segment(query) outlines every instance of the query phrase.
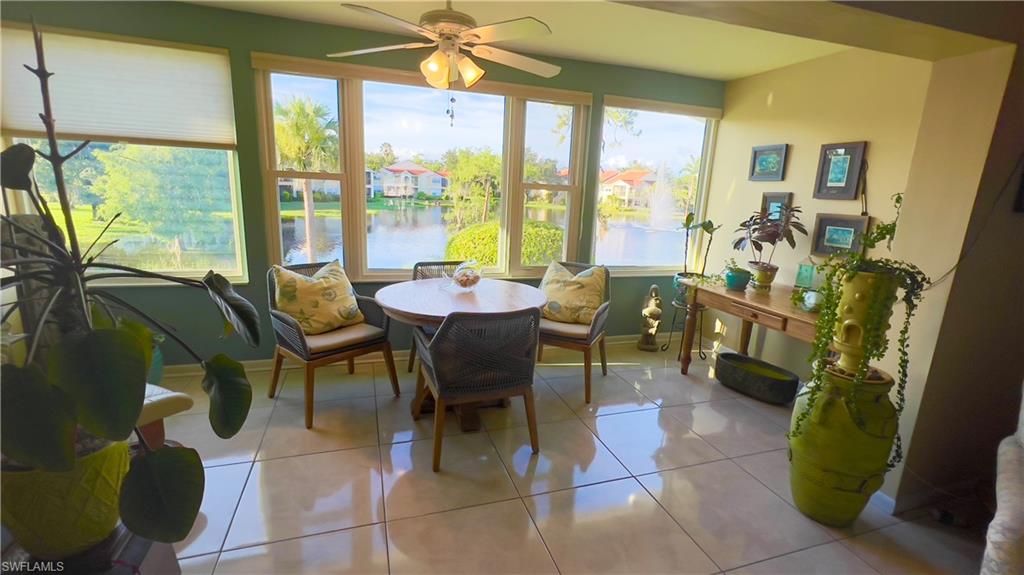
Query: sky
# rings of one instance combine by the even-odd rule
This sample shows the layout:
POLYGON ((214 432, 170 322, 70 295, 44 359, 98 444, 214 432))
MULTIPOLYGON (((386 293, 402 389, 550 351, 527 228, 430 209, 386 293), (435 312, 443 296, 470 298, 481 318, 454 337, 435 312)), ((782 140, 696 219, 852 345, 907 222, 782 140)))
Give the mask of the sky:
MULTIPOLYGON (((499 153, 502 146, 504 98, 496 95, 364 81, 363 86, 365 151, 376 152, 382 143, 390 143, 399 159, 408 159, 418 154, 428 159, 439 159, 447 149, 462 147, 487 148, 499 153), (454 126, 446 114, 450 98, 454 98, 454 126)), ((640 111, 634 125, 640 136, 622 134, 614 140, 606 127, 606 142, 601 161, 602 168, 620 169, 637 161, 655 168, 664 165, 677 171, 693 157, 700 157, 703 144, 705 120, 672 114, 640 111)), ((555 158, 560 168, 566 166, 569 156, 569 140, 559 143, 559 136, 553 132, 558 111, 555 105, 530 102, 527 111, 527 146, 544 158, 555 158)), ((273 102, 286 102, 295 97, 309 97, 326 105, 336 116, 338 112, 338 89, 336 80, 281 74, 272 74, 273 102)))

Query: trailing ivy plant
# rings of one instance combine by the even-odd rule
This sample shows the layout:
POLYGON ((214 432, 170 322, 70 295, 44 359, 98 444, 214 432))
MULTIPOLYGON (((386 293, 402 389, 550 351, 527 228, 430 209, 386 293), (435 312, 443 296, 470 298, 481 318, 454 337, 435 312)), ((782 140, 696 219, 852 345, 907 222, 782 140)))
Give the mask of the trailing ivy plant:
MULTIPOLYGON (((25 360, 15 363, 5 356, 0 375, 2 390, 2 451, 5 470, 36 469, 57 472, 73 470, 77 458, 136 433, 140 447, 122 484, 119 506, 122 522, 134 533, 153 540, 173 543, 186 537, 195 521, 204 492, 204 470, 197 451, 184 447, 148 445, 137 425, 154 356, 155 329, 182 347, 205 370, 202 387, 210 397, 209 422, 220 438, 233 437, 245 423, 253 394, 242 365, 223 354, 203 358, 174 331, 97 282, 105 278, 156 279, 207 292, 222 315, 226 334, 237 333, 253 347, 260 343, 259 317, 254 305, 236 293, 228 280, 210 270, 202 281, 160 274, 98 260, 103 251, 117 240, 100 247, 103 233, 82 251, 75 229, 62 165, 89 144, 85 141, 69 154, 60 154, 51 105, 49 79, 53 74, 46 69, 41 33, 34 29, 36 67, 24 66, 39 79, 43 108, 42 118, 49 149, 45 152, 20 143, 3 151, 0 175, 5 213, 0 219, 3 268, 11 272, 0 280, 0 288, 17 287, 19 296, 3 314, 3 324, 19 309, 24 333, 11 335, 5 328, 4 347, 22 340, 26 346, 25 360), (37 155, 51 165, 67 236, 63 234, 32 173, 37 155), (9 215, 14 194, 24 194, 35 214, 9 215)), ((118 219, 114 215, 103 232, 118 219)))
MULTIPOLYGON (((897 297, 889 297, 890 291, 883 289, 871 289, 862 335, 863 356, 853 374, 845 374, 852 378, 851 392, 843 398, 856 425, 863 430, 865 423, 857 405, 857 398, 865 383, 876 376, 870 366, 870 361, 882 359, 889 348, 887 318, 897 300, 903 300, 905 311, 897 342, 898 361, 896 413, 897 419, 904 409, 909 361, 909 331, 911 320, 916 312, 929 279, 916 265, 887 258, 867 258, 864 253, 884 243, 888 250, 896 232, 902 201, 902 193, 893 196, 897 216, 893 221, 874 225, 865 236, 863 252, 841 252, 830 256, 823 264, 824 279, 819 289, 822 299, 811 356, 812 376, 807 388, 806 406, 797 416, 789 437, 795 437, 802 433, 806 422, 822 390, 826 371, 830 369, 838 369, 831 358, 831 347, 835 331, 843 284, 862 272, 878 274, 880 282, 894 282, 897 288, 897 297)), ((889 470, 903 458, 901 437, 897 432, 893 452, 887 464, 889 470)))

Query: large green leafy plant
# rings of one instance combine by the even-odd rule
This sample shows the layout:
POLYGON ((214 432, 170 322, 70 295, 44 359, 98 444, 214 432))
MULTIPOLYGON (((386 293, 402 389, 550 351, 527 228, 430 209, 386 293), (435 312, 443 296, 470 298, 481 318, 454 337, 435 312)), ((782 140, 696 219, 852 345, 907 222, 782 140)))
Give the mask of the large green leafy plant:
MULTIPOLYGON (((878 274, 896 283, 900 299, 904 304, 904 315, 897 339, 898 371, 896 378, 896 417, 904 410, 909 361, 909 331, 911 322, 930 280, 916 265, 887 258, 869 258, 862 252, 845 251, 834 254, 824 262, 824 280, 819 290, 822 298, 810 360, 813 368, 805 409, 797 415, 789 436, 796 437, 803 431, 816 401, 822 391, 827 370, 838 368, 831 359, 831 347, 835 333, 843 284, 860 273, 878 274)), ((887 335, 889 313, 896 301, 886 296, 883 290, 872 290, 863 329, 862 342, 864 352, 854 373, 848 375, 854 380, 849 396, 844 398, 856 424, 863 429, 865 424, 857 406, 857 395, 865 383, 874 377, 869 362, 882 359, 889 348, 887 335)), ((863 242, 865 250, 876 248, 883 243, 889 248, 895 235, 903 196, 897 193, 893 198, 897 214, 893 221, 875 225, 866 234, 863 242)), ((888 463, 890 469, 903 458, 901 437, 897 433, 893 453, 888 463)))
POLYGON ((3 151, 1 171, 4 207, 9 209, 14 194, 24 194, 35 214, 1 217, 2 267, 12 272, 0 280, 3 288, 17 286, 20 298, 3 313, 4 324, 19 308, 24 332, 6 337, 5 343, 25 342, 24 362, 2 364, 2 448, 5 470, 32 468, 55 472, 73 470, 76 458, 112 441, 127 440, 134 431, 141 447, 132 461, 121 491, 120 511, 123 522, 133 532, 154 540, 170 542, 186 538, 198 512, 204 489, 204 471, 198 452, 187 447, 149 446, 137 426, 154 351, 154 329, 184 348, 205 370, 202 387, 210 397, 209 422, 217 435, 226 439, 237 433, 247 417, 253 394, 242 365, 221 353, 204 359, 172 330, 101 285, 100 280, 111 278, 158 279, 207 292, 224 318, 225 333, 238 333, 249 345, 259 345, 259 316, 254 306, 235 292, 225 277, 210 271, 202 281, 160 274, 97 260, 103 249, 100 236, 82 251, 76 234, 62 165, 89 144, 85 142, 67 155, 60 154, 51 106, 49 80, 53 74, 46 69, 41 33, 34 31, 37 67, 24 66, 39 79, 44 111, 40 116, 47 134, 48 152, 19 143, 3 151), (36 156, 50 163, 67 233, 66 239, 32 175, 36 156))

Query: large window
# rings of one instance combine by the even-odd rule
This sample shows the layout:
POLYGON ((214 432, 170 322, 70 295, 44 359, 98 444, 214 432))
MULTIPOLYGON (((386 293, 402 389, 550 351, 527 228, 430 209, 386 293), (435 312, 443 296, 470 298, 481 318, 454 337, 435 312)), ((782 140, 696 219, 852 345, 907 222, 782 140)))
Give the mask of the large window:
POLYGON ((343 180, 340 139, 339 84, 337 80, 274 73, 271 77, 271 103, 274 171, 272 176, 276 191, 283 262, 288 265, 338 260, 343 262, 342 205, 343 180))
POLYGON ((688 212, 699 212, 699 188, 708 122, 705 118, 631 107, 609 105, 604 108, 603 134, 595 229, 595 263, 614 266, 661 267, 682 267, 685 235, 680 226, 688 212))
POLYGON ((505 98, 496 95, 465 92, 456 93, 415 86, 363 81, 363 121, 366 194, 366 263, 369 270, 410 269, 416 261, 476 259, 482 265, 493 268, 499 265, 499 235, 502 217, 505 98))
MULTIPOLYGON (((94 243, 109 223, 109 228, 89 253, 100 261, 186 276, 201 276, 211 268, 236 280, 244 276, 230 75, 227 55, 223 52, 183 49, 50 33, 45 36, 47 67, 53 72, 52 95, 58 126, 60 153, 68 153, 87 139, 92 142, 63 166, 73 222, 82 248, 94 243)), ((30 31, 4 28, 3 39, 3 131, 9 141, 24 142, 45 153, 49 151, 41 130, 39 88, 36 78, 21 66, 36 61, 30 31)), ((49 162, 36 161, 35 178, 62 228, 65 224, 49 162)))

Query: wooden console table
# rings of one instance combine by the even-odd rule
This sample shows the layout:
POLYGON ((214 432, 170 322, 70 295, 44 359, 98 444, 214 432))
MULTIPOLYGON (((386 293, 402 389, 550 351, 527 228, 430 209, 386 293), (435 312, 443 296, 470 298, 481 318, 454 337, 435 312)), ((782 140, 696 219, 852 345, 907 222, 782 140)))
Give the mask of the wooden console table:
POLYGON ((681 350, 681 374, 688 374, 697 321, 697 311, 702 308, 715 309, 743 319, 739 349, 740 353, 747 354, 752 328, 755 323, 783 333, 801 341, 812 342, 815 335, 815 324, 818 317, 817 313, 805 311, 793 305, 790 299, 793 289, 787 286, 774 285, 768 293, 755 292, 752 288, 742 292, 726 290, 722 285, 699 285, 686 281, 688 287, 687 302, 687 315, 681 350))

